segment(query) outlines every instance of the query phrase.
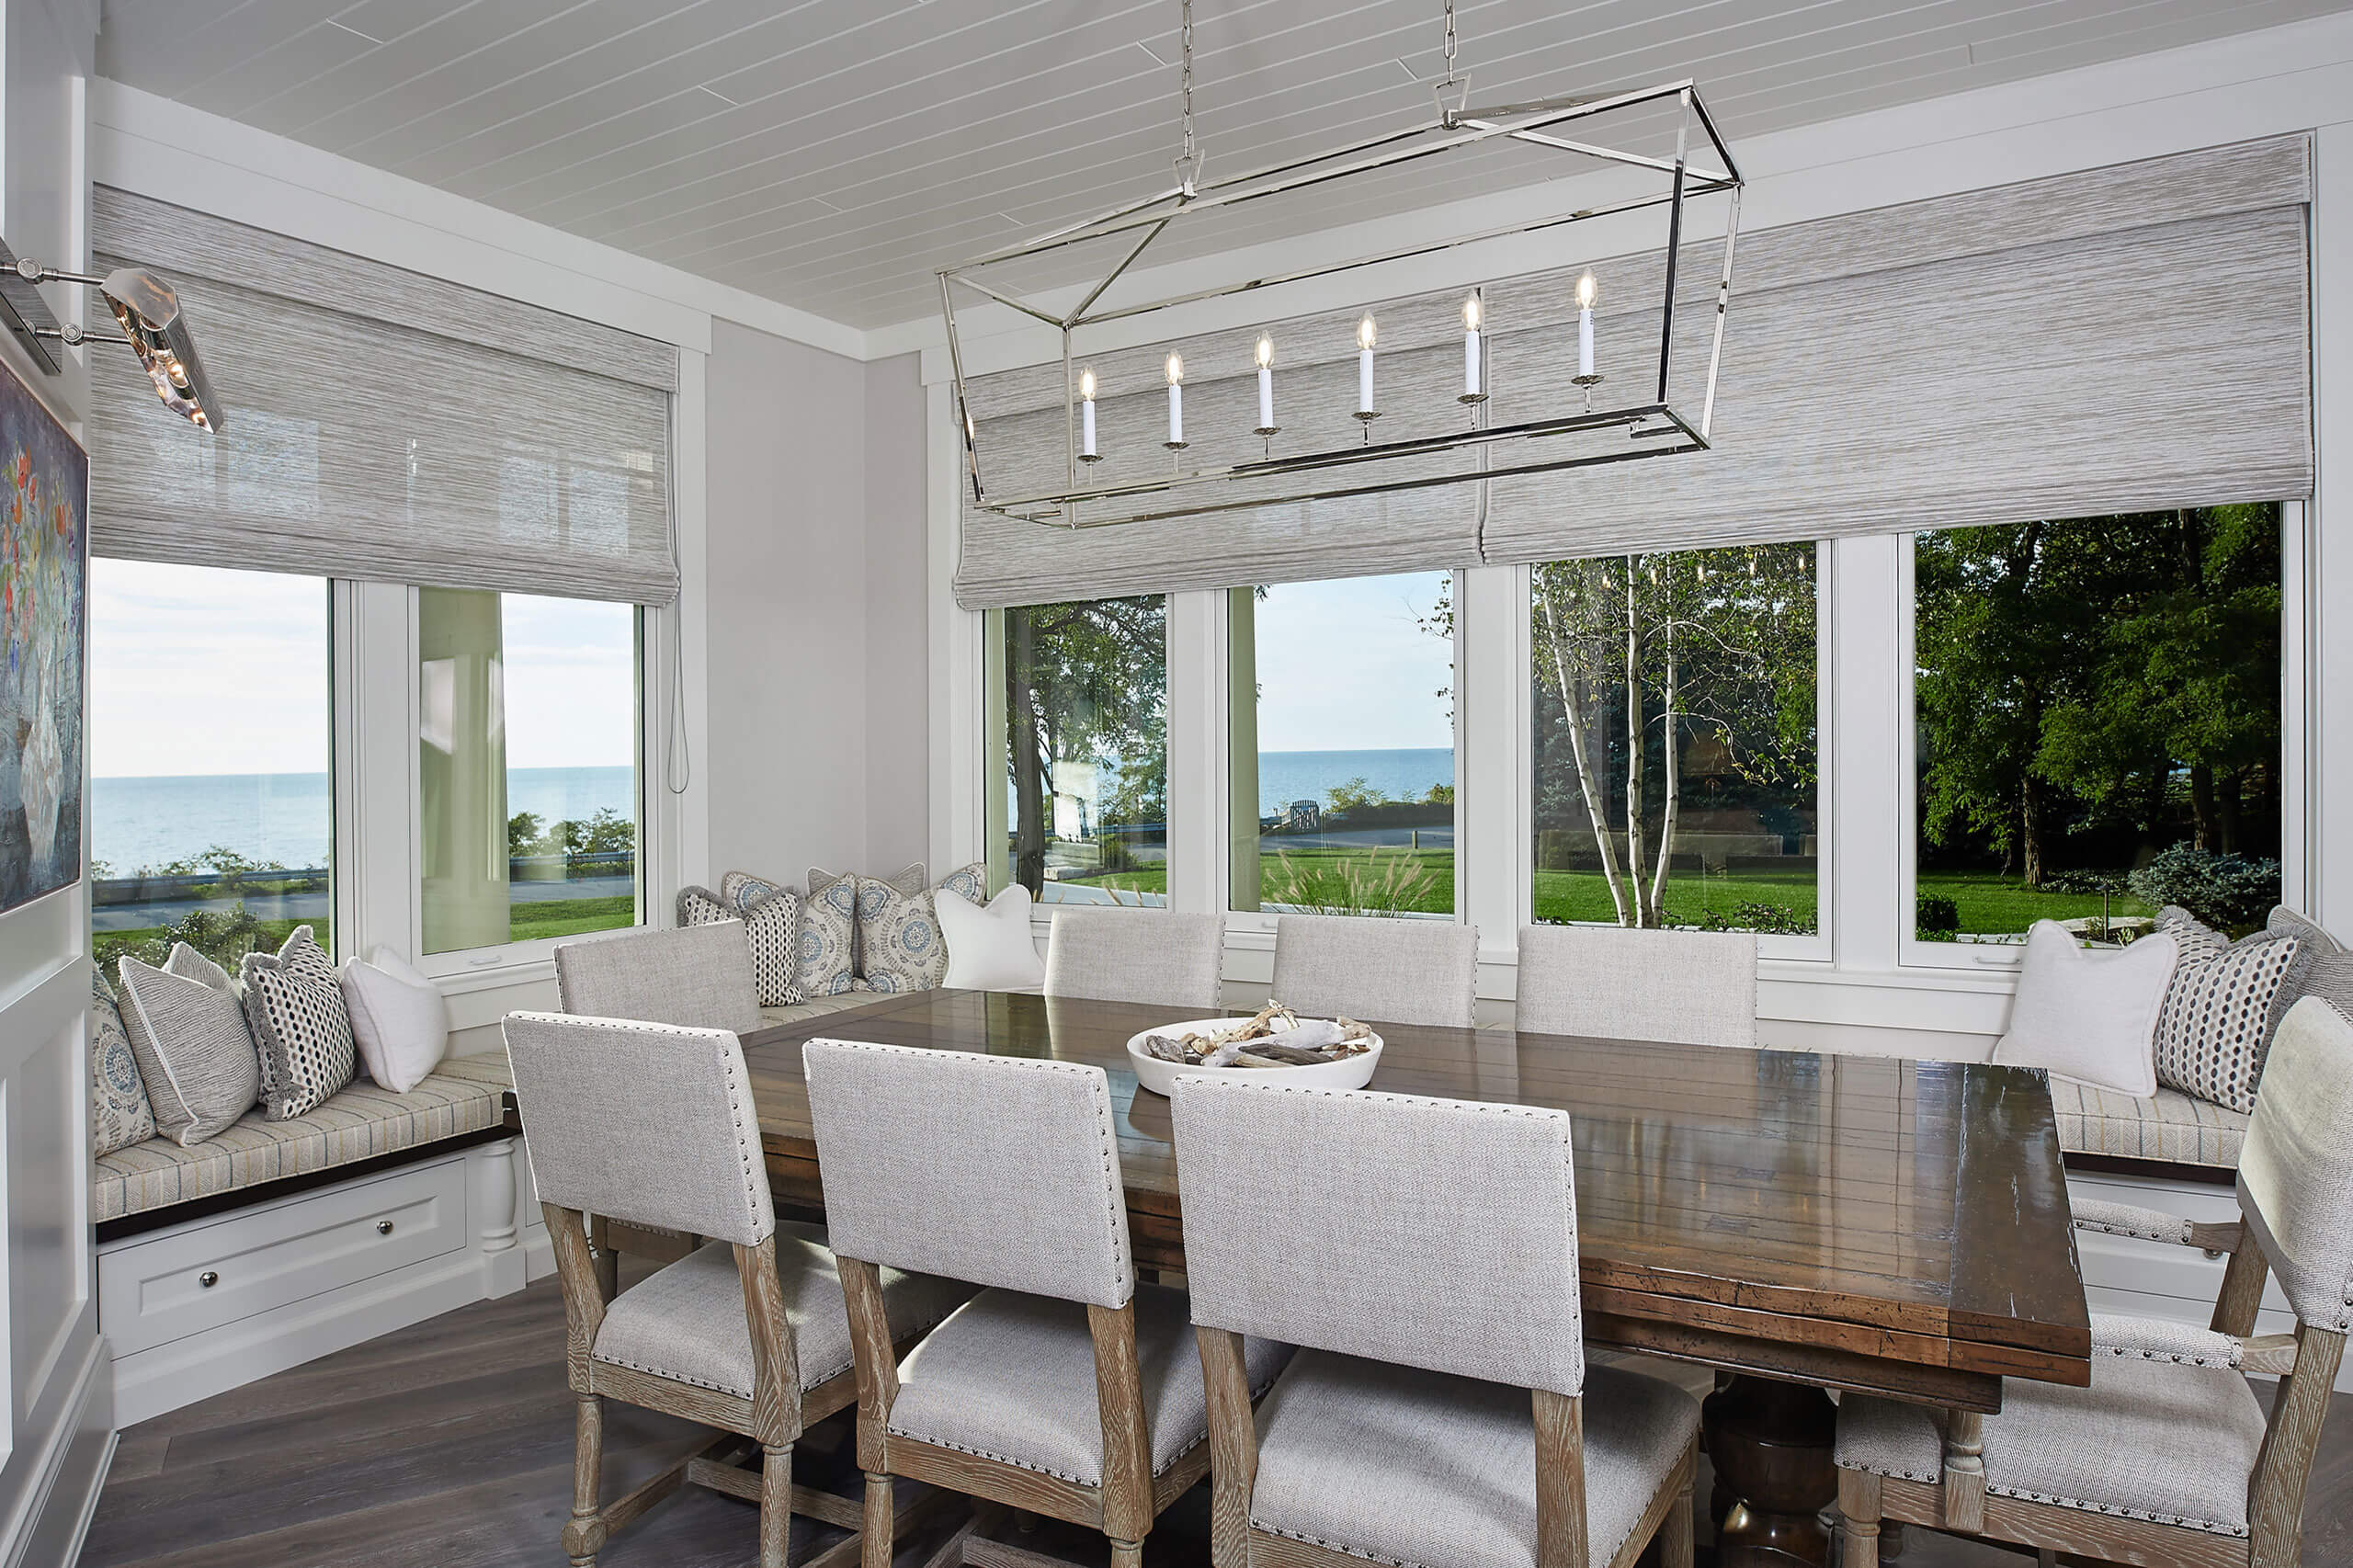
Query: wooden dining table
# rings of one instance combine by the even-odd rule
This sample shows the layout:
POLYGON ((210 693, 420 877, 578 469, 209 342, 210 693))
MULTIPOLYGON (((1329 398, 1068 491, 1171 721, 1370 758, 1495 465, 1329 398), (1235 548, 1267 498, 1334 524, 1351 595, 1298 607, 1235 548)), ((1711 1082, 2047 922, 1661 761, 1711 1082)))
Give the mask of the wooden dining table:
MULTIPOLYGON (((2090 1333, 2051 1097, 2039 1073, 1998 1065, 1373 1023, 1385 1042, 1370 1090, 1562 1108, 1570 1113, 1585 1330, 1591 1343, 1709 1365, 1733 1375, 1708 1402, 1707 1440, 1718 1480, 1719 1562, 1818 1561, 1824 1547, 1811 1516, 1831 1498, 1829 1389, 1861 1392, 1977 1415, 2000 1410, 2005 1379, 2088 1384, 2090 1333)), ((781 1205, 822 1211, 823 1183, 801 1073, 801 1041, 824 1038, 1085 1062, 1107 1071, 1114 1101, 1133 1255, 1139 1268, 1182 1274, 1185 1247, 1168 1102, 1138 1085, 1125 1046, 1135 1034, 1185 1018, 1185 1009, 1019 994, 934 990, 745 1034, 744 1044, 773 1191, 781 1205)))

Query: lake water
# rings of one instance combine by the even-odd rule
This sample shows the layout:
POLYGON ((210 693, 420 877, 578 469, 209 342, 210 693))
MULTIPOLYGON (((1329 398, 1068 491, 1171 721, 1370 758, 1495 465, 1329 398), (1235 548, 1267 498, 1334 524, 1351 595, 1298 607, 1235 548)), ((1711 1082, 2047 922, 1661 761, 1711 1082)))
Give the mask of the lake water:
MULTIPOLYGON (((255 860, 303 868, 325 865, 332 834, 331 797, 326 774, 93 778, 89 814, 93 858, 116 876, 195 856, 218 844, 255 860)), ((544 823, 585 820, 602 806, 631 816, 636 790, 631 767, 516 768, 508 773, 508 812, 534 812, 544 823)))
MULTIPOLYGON (((93 857, 117 876, 197 855, 218 844, 255 860, 303 868, 324 865, 331 839, 331 799, 326 774, 93 778, 89 814, 93 857)), ((1387 798, 1419 801, 1434 785, 1454 783, 1454 753, 1447 748, 1268 752, 1258 756, 1261 814, 1276 814, 1295 800, 1326 801, 1333 788, 1360 778, 1387 798)), ((586 819, 603 806, 629 815, 635 792, 632 768, 621 767, 513 769, 508 776, 508 812, 533 812, 545 823, 586 819)))

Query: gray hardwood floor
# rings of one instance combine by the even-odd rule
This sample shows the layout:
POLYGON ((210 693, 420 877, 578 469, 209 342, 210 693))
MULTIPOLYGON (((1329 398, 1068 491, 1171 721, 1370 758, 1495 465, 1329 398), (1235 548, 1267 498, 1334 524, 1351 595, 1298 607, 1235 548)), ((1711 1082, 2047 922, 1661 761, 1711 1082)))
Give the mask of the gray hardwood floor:
MULTIPOLYGON (((561 1564, 558 1534, 569 1510, 574 1404, 563 1381, 562 1304, 551 1278, 502 1301, 480 1303, 125 1430, 80 1562, 86 1568, 477 1568, 561 1564)), ((756 1556, 754 1513, 748 1505, 691 1488, 630 1528, 601 1557, 605 1568, 737 1568, 756 1556)), ((2337 1395, 2308 1500, 2304 1564, 2353 1568, 2353 1396, 2337 1395)), ((693 1444, 695 1427, 608 1404, 606 1486, 618 1491, 693 1444)), ((1206 1506, 1199 1489, 1165 1520, 1147 1545, 1150 1568, 1207 1568, 1206 1506)), ((2016 1568, 2031 1558, 1914 1529, 1902 1560, 1904 1568, 2016 1568)), ((847 1414, 807 1436, 796 1455, 798 1477, 853 1492, 847 1414)), ((837 1536, 796 1519, 795 1562, 837 1536)), ((922 1562, 931 1542, 922 1536, 902 1544, 901 1568, 922 1562)), ((1706 1374, 1683 1369, 1700 1390, 1706 1374)))

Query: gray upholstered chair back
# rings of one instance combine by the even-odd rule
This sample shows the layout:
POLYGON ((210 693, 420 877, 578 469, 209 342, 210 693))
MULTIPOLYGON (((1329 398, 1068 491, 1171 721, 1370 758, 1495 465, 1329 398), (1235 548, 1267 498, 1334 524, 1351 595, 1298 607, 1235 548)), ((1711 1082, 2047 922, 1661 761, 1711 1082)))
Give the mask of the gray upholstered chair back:
POLYGON ((1595 926, 1526 926, 1519 930, 1516 1027, 1524 1031, 1664 1042, 1752 1047, 1756 1043, 1756 940, 1752 934, 1626 928, 1595 926))
POLYGON ((755 1109, 739 1042, 733 1032, 551 1014, 509 1014, 504 1030, 535 1185, 541 1202, 648 1227, 688 1233, 755 1247, 776 1229, 755 1109))
POLYGON ((2299 1321, 2340 1333, 2353 1330, 2353 1023, 2323 998, 2308 996, 2294 1005, 2282 1020, 2266 1061, 2237 1171, 2240 1205, 2299 1321))
POLYGON ((1279 920, 1270 996, 1305 1016, 1344 1015, 1371 1022, 1467 1028, 1474 1023, 1478 936, 1472 926, 1430 920, 1285 915, 1279 920))
POLYGON ((1100 1068, 1068 1062, 818 1040, 803 1047, 807 1091, 822 1170, 830 1244, 841 1256, 1004 1289, 1108 1307, 1123 1306, 1133 1295, 1134 1278, 1108 1077, 1100 1068))
POLYGON ((692 1028, 721 1028, 741 1033, 759 1028, 758 1001, 747 937, 742 921, 725 921, 673 929, 647 931, 565 944, 555 949, 559 1005, 563 1012, 585 1017, 633 1019, 692 1028))
POLYGON ((1158 910, 1062 907, 1053 914, 1043 990, 1048 995, 1194 1007, 1213 1015, 1222 1005, 1221 975, 1224 923, 1222 915, 1158 910))
POLYGON ((1193 1322, 1320 1349, 1570 1396, 1582 1392, 1584 1370, 1570 1119, 1563 1111, 1179 1076, 1172 1099, 1193 1322))

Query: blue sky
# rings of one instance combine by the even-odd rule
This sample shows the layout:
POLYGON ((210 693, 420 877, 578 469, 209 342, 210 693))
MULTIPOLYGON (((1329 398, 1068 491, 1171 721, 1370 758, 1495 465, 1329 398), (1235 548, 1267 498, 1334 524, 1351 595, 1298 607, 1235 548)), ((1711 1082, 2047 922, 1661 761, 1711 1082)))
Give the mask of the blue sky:
POLYGON ((1277 586, 1257 605, 1256 633, 1259 687, 1259 749, 1265 752, 1452 747, 1450 704, 1435 693, 1451 684, 1451 644, 1419 629, 1415 618, 1430 613, 1447 579, 1445 574, 1414 574, 1277 586))
MULTIPOLYGON (((330 745, 327 585, 316 578, 101 559, 92 562, 90 631, 90 736, 92 773, 97 777, 324 772, 330 745)), ((508 597, 505 608, 508 765, 511 768, 631 765, 635 755, 633 608, 627 605, 508 597)))

